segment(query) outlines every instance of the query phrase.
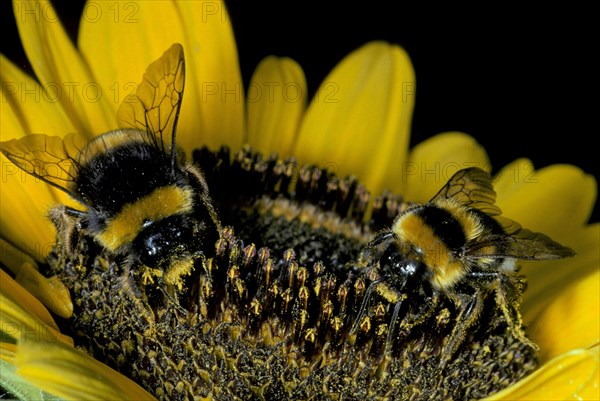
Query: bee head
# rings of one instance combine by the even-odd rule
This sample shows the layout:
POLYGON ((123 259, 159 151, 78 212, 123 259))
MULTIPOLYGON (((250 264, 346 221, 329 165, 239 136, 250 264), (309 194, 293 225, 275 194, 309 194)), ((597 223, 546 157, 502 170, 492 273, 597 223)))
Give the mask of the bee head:
POLYGON ((197 249, 196 244, 200 227, 198 223, 186 215, 177 214, 157 221, 151 221, 145 222, 143 229, 137 236, 134 242, 133 246, 138 254, 139 261, 146 266, 153 268, 165 268, 169 266, 173 260, 193 254, 197 249))
POLYGON ((405 277, 419 276, 422 278, 428 278, 432 275, 430 271, 420 258, 412 254, 404 254, 398 246, 397 240, 386 247, 380 259, 380 264, 384 273, 388 275, 399 275, 405 277))

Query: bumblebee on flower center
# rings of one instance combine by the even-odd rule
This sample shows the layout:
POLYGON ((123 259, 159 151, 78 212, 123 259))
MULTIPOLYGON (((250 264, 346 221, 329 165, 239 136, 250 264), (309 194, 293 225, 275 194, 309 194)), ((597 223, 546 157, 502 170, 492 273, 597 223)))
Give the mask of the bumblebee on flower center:
MULTIPOLYGON (((16 344, 2 344, 2 385, 11 390, 24 378, 53 393, 70 398, 84 398, 77 383, 86 383, 85 393, 115 399, 151 398, 178 399, 464 399, 514 396, 557 369, 550 356, 562 353, 561 366, 593 354, 598 347, 564 354, 538 306, 560 302, 564 294, 553 290, 546 302, 531 302, 545 296, 551 278, 559 275, 567 288, 595 264, 588 227, 574 215, 593 203, 595 182, 575 168, 564 166, 537 171, 524 159, 506 168, 535 172, 536 198, 518 180, 508 181, 502 169, 492 181, 487 155, 475 141, 461 133, 445 133, 407 150, 414 91, 414 71, 404 50, 380 41, 365 45, 341 61, 308 104, 303 72, 292 59, 269 57, 261 62, 243 94, 229 20, 213 24, 198 17, 202 2, 135 2, 154 25, 169 27, 144 50, 121 43, 109 52, 95 45, 102 34, 135 37, 136 26, 81 23, 82 51, 73 48, 56 21, 17 21, 42 91, 51 82, 95 82, 107 94, 112 83, 137 81, 147 66, 141 85, 118 107, 101 98, 93 106, 75 92, 70 104, 53 104, 10 101, 2 122, 1 156, 43 182, 3 182, 1 242, 17 254, 35 240, 55 243, 51 252, 18 259, 3 252, 0 260, 17 281, 1 272, 1 321, 28 327, 39 321, 64 344, 32 344, 11 331, 16 344), (544 209, 545 199, 552 199, 552 216, 570 215, 557 230, 547 218, 535 219, 544 209), (28 213, 17 222, 3 212, 28 204, 28 213), (547 191, 563 191, 566 182, 578 207, 547 191), (416 166, 427 176, 433 166, 442 173, 433 180, 407 168, 416 166), (221 83, 211 96, 201 90, 206 83, 221 83), (57 324, 33 295, 60 317, 57 324), (19 372, 4 376, 5 367, 19 372), (256 88, 270 89, 256 97, 256 88), (54 195, 50 202, 41 193, 54 195)), ((34 83, 3 57, 2 92, 13 101, 18 97, 5 82, 34 83)))

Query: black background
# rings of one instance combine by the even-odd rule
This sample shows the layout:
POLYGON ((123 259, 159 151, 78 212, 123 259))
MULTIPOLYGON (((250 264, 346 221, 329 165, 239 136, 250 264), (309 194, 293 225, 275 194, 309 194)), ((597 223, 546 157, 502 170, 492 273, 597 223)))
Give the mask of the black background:
MULTIPOLYGON (((247 83, 256 64, 268 54, 291 57, 300 63, 305 71, 310 89, 313 93, 327 73, 348 53, 370 40, 385 40, 403 46, 411 57, 417 76, 416 104, 411 137, 412 145, 443 131, 463 131, 473 136, 485 147, 496 170, 518 157, 529 157, 537 168, 556 163, 574 164, 598 178, 597 148, 591 141, 598 138, 598 95, 596 75, 600 70, 595 57, 598 53, 598 42, 593 34, 593 10, 565 6, 541 9, 503 8, 496 2, 493 8, 430 5, 417 11, 397 1, 384 5, 374 2, 359 2, 354 5, 345 4, 298 2, 254 2, 234 0, 227 2, 237 41, 243 77, 247 83)), ((2 44, 1 51, 27 70, 27 60, 22 51, 8 0, 1 3, 2 44)), ((62 1, 54 2, 60 17, 74 39, 83 3, 62 1)), ((591 221, 600 220, 597 205, 591 221)))

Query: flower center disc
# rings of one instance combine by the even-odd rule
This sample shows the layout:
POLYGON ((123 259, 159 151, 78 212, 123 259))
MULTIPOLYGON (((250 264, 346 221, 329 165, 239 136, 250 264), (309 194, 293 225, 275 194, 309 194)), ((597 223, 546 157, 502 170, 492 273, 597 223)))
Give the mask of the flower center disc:
POLYGON ((394 217, 407 205, 389 194, 375 199, 369 209, 370 196, 362 185, 352 178, 339 178, 323 169, 307 166, 298 168, 293 161, 264 158, 246 147, 231 158, 227 148, 215 153, 204 149, 196 151, 193 159, 201 167, 225 229, 216 243, 205 243, 191 271, 185 271, 180 288, 159 282, 143 285, 140 274, 132 271, 133 285, 123 278, 122 257, 108 254, 84 234, 77 239, 76 254, 71 256, 59 242, 49 259, 50 274, 58 274, 72 291, 75 307, 74 315, 64 329, 90 354, 134 379, 159 399, 270 400, 349 400, 386 399, 393 400, 478 399, 503 389, 530 373, 538 365, 534 349, 514 338, 507 326, 502 312, 490 296, 479 321, 469 328, 462 345, 447 363, 440 355, 456 324, 458 314, 453 303, 442 300, 430 314, 418 314, 431 297, 426 285, 400 290, 392 274, 386 274, 384 256, 375 252, 361 259, 361 251, 377 231, 392 224, 394 217))

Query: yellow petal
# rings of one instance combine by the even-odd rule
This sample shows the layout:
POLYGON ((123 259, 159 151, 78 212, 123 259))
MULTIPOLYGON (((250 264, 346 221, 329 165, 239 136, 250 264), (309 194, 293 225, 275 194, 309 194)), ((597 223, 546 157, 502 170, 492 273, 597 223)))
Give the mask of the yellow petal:
POLYGON ((204 144, 214 149, 226 145, 235 150, 241 147, 245 130, 244 101, 244 88, 240 71, 236 44, 230 19, 224 1, 207 0, 209 1, 181 1, 175 3, 182 18, 182 24, 185 30, 184 34, 188 45, 185 49, 189 73, 182 113, 180 128, 190 139, 180 143, 186 149, 196 148, 204 144))
POLYGON ((43 261, 54 244, 55 235, 53 226, 46 217, 50 208, 56 204, 55 196, 47 184, 29 175, 10 162, 4 155, 0 155, 0 160, 2 164, 2 186, 0 192, 0 238, 10 238, 13 245, 24 251, 38 261, 43 261))
MULTIPOLYGON (((65 98, 69 102, 75 101, 76 96, 57 83, 61 82, 66 83, 73 90, 81 81, 76 80, 74 76, 63 76, 64 80, 59 81, 57 76, 51 76, 52 71, 46 70, 38 53, 42 52, 44 57, 52 57, 49 46, 56 43, 61 52, 67 40, 49 3, 25 2, 15 2, 15 11, 28 50, 39 56, 32 62, 44 71, 46 82, 44 86, 39 84, 3 56, 0 57, 0 78, 2 86, 3 107, 0 122, 0 140, 4 141, 20 137, 33 132, 55 135, 63 135, 81 127, 74 119, 67 116, 67 112, 73 109, 64 108, 65 98), (43 13, 39 26, 30 22, 43 13), (33 43, 38 40, 48 40, 41 45, 33 43), (37 38, 43 35, 45 39, 37 38)), ((51 247, 54 237, 53 227, 45 217, 49 208, 59 201, 68 202, 65 194, 49 187, 39 180, 24 173, 2 156, 2 190, 0 196, 0 237, 10 238, 13 243, 33 256, 39 261, 44 259, 51 247)), ((57 61, 57 66, 62 66, 65 58, 63 53, 57 61)), ((70 112, 71 117, 76 115, 70 112)))
POLYGON ((24 49, 40 82, 65 111, 70 118, 77 131, 86 134, 97 134, 115 127, 115 116, 109 106, 108 99, 77 50, 68 37, 50 2, 42 0, 13 0, 13 4, 17 25, 24 49))
POLYGON ((541 356, 546 359, 565 351, 569 345, 587 346, 600 336, 598 310, 600 302, 599 282, 600 250, 600 224, 597 223, 580 231, 572 236, 577 254, 574 258, 551 261, 524 263, 522 271, 527 277, 528 287, 524 295, 521 308, 524 321, 528 326, 534 341, 539 343, 542 349, 541 356))
POLYGON ((115 2, 89 2, 84 9, 79 34, 79 47, 98 80, 112 97, 115 112, 124 97, 133 92, 148 65, 159 57, 174 43, 181 43, 184 48, 187 76, 177 136, 177 143, 187 149, 207 144, 215 148, 225 143, 237 149, 241 144, 243 132, 243 91, 235 43, 228 15, 223 3, 219 1, 186 1, 180 2, 163 1, 115 2), (98 40, 102 40, 103 46, 97 46, 98 40))
POLYGON ((505 216, 517 221, 523 226, 531 230, 541 232, 560 242, 565 242, 569 245, 568 241, 571 234, 585 224, 589 218, 597 195, 597 185, 593 176, 586 174, 579 168, 569 165, 552 165, 533 172, 528 161, 522 159, 508 165, 499 172, 495 187, 498 193, 497 203, 505 216), (506 190, 507 186, 512 189, 506 190))
POLYGON ((8 275, 4 270, 0 269, 0 292, 17 304, 21 306, 25 310, 36 317, 49 326, 57 330, 59 329, 54 320, 46 308, 40 301, 8 275))
MULTIPOLYGON (((63 136, 67 133, 74 132, 75 128, 72 121, 66 114, 60 103, 30 76, 26 74, 0 53, 0 83, 2 87, 2 118, 0 118, 0 142, 22 137, 31 133, 40 133, 63 136)), ((54 198, 65 202, 68 198, 64 192, 51 188, 50 192, 54 195, 54 198)), ((13 171, 12 167, 4 167, 2 174, 9 174, 13 171)))
POLYGON ((291 157, 292 145, 296 137, 300 122, 306 106, 307 88, 304 74, 300 66, 293 59, 270 56, 264 59, 257 67, 251 80, 246 98, 248 122, 248 143, 255 149, 266 155, 276 151, 281 158, 291 157))
MULTIPOLYGON (((12 290, 20 293, 29 291, 49 309, 56 314, 64 318, 69 318, 73 312, 73 306, 68 289, 56 276, 48 278, 41 275, 37 269, 37 265, 33 259, 4 240, 0 237, 0 249, 2 249, 0 256, 0 262, 9 270, 14 274, 17 284, 8 276, 4 272, 3 278, 6 277, 6 281, 0 284, 0 288, 6 290, 4 294, 10 294, 12 290), (25 287, 21 292, 21 288, 15 288, 21 286, 25 287)), ((45 321, 45 316, 33 311, 34 314, 42 319, 48 324, 53 324, 53 320, 45 321)), ((22 295, 20 301, 25 302, 22 295)), ((22 305, 26 304, 25 303, 16 302, 22 305)))
MULTIPOLYGON (((49 186, 19 169, 2 155, 0 159, 2 164, 0 202, 0 238, 10 238, 13 244, 30 254, 38 261, 44 260, 54 241, 54 228, 46 217, 49 209, 58 203, 75 204, 65 193, 49 186)), ((0 73, 3 101, 2 118, 0 118, 0 142, 22 137, 33 132, 60 135, 72 131, 74 126, 58 103, 50 101, 41 86, 1 55, 0 60, 0 73)))
POLYGON ((85 5, 81 18, 78 39, 78 45, 82 55, 92 70, 99 84, 110 101, 111 113, 115 116, 118 108, 125 96, 134 92, 148 65, 158 58, 175 42, 182 40, 181 22, 175 10, 174 2, 169 1, 117 2, 90 2, 85 5))
POLYGON ((520 400, 544 401, 557 400, 600 400, 600 364, 599 345, 595 346, 589 349, 577 349, 562 355, 550 361, 535 372, 520 382, 486 399, 490 401, 495 400, 509 400, 513 401, 520 400))
POLYGON ((41 389, 69 400, 155 400, 152 396, 131 380, 80 351, 62 344, 45 342, 29 342, 25 344, 19 344, 16 356, 16 365, 18 374, 41 389))
POLYGON ((0 54, 0 79, 2 90, 2 117, 0 123, 1 140, 4 141, 20 137, 30 133, 43 133, 51 135, 62 135, 74 131, 74 125, 52 93, 47 93, 43 87, 4 56, 0 54))
MULTIPOLYGON (((21 248, 31 252, 38 261, 43 259, 49 250, 54 237, 53 227, 45 217, 50 207, 59 202, 73 204, 66 194, 43 183, 38 179, 28 175, 1 156, 2 167, 1 176, 2 188, 0 195, 0 237, 9 238, 21 248)), ((52 102, 42 87, 3 56, 0 55, 0 75, 3 103, 0 121, 0 141, 5 141, 21 137, 32 132, 54 135, 62 135, 75 129, 59 102, 52 102)))
POLYGON ((513 196, 518 195, 518 192, 523 184, 531 184, 536 173, 532 162, 528 159, 524 158, 520 158, 501 168, 494 177, 494 188, 499 195, 500 201, 507 202, 513 200, 513 196))
POLYGON ((600 341, 600 271, 596 270, 593 274, 558 291, 556 295, 534 323, 533 327, 535 330, 533 339, 540 347, 540 360, 546 360, 575 348, 585 347, 600 341))
POLYGON ((0 361, 3 361, 9 363, 13 365, 16 352, 16 344, 12 343, 2 342, 0 342, 0 361))
MULTIPOLYGON (((29 383, 18 375, 14 366, 10 362, 6 362, 0 357, 0 371, 3 375, 0 375, 0 387, 15 397, 16 400, 38 401, 60 401, 60 399, 41 391, 41 390, 29 383)), ((1 348, 4 344, 0 344, 1 348)))
POLYGON ((503 168, 495 178, 495 187, 498 194, 498 203, 506 216, 515 219, 525 227, 550 235, 554 239, 574 249, 577 255, 568 259, 537 262, 522 262, 522 271, 527 277, 528 285, 521 308, 524 320, 529 327, 528 331, 541 348, 541 357, 545 360, 576 346, 586 346, 599 338, 598 307, 600 300, 598 285, 598 268, 600 264, 600 223, 584 227, 596 196, 596 183, 593 177, 585 174, 577 167, 565 165, 555 165, 536 171, 528 159, 519 159, 503 168))
POLYGON ((323 166, 335 166, 334 170, 342 177, 351 174, 356 175, 372 193, 378 193, 385 188, 395 189, 401 185, 401 168, 406 159, 414 101, 415 79, 411 62, 404 49, 382 42, 372 42, 351 53, 326 78, 309 106, 301 127, 295 153, 301 163, 318 163, 323 166))
POLYGON ((522 262, 522 272, 528 277, 528 285, 522 307, 525 314, 529 314, 532 319, 537 317, 549 300, 556 296, 556 292, 582 279, 595 272, 600 265, 600 223, 584 227, 571 234, 571 239, 565 244, 572 247, 576 251, 576 256, 566 259, 530 262, 522 262))
POLYGON ((435 195, 458 170, 470 167, 479 167, 489 172, 491 168, 489 160, 484 148, 473 138, 466 134, 458 132, 447 132, 432 137, 420 143, 411 150, 408 161, 402 167, 402 180, 405 189, 402 193, 406 200, 417 202, 427 202, 435 195))
POLYGON ((56 329, 30 313, 20 305, 7 296, 4 292, 0 292, 0 320, 2 332, 23 344, 25 343, 30 344, 42 341, 58 342, 62 342, 68 345, 73 345, 73 339, 61 333, 56 329))

